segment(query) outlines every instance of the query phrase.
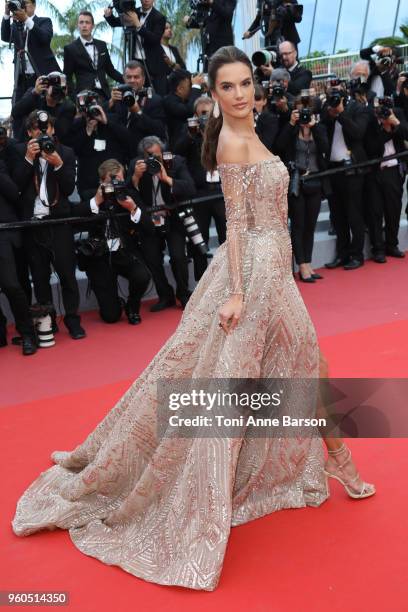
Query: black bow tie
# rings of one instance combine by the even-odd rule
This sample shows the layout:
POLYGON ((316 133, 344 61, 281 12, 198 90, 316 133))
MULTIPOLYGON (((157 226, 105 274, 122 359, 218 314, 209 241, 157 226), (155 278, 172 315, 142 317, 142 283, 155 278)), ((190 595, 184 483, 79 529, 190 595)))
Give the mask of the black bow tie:
POLYGON ((94 46, 94 42, 92 41, 90 42, 85 42, 85 47, 90 46, 94 46))
POLYGON ((141 17, 146 17, 147 16, 147 12, 141 12, 141 17))

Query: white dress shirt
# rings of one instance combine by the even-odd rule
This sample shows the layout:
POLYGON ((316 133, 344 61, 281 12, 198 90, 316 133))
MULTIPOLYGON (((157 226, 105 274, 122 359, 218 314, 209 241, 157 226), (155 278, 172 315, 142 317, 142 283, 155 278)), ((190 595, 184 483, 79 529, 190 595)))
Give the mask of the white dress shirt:
MULTIPOLYGON (((136 39, 135 55, 135 59, 142 59, 142 60, 146 59, 146 57, 143 45, 143 38, 138 34, 136 35, 137 41, 136 39)), ((139 19, 140 23, 140 27, 136 28, 136 32, 140 32, 139 31, 144 24, 151 11, 153 7, 147 11, 145 15, 141 15, 139 19)))

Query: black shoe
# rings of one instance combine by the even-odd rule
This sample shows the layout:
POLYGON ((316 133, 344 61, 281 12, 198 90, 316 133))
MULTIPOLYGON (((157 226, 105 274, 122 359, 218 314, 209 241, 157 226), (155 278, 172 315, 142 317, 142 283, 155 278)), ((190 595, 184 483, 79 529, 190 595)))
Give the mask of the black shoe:
POLYGON ((364 264, 364 262, 360 260, 352 258, 348 263, 343 266, 345 270, 353 270, 363 266, 364 264))
POLYGON ((387 260, 384 254, 382 253, 377 253, 372 256, 373 261, 377 263, 382 264, 387 262, 387 260))
POLYGON ((324 277, 319 274, 313 273, 311 276, 312 279, 319 280, 323 279, 324 277))
POLYGON ((155 304, 150 307, 150 311, 153 312, 157 312, 176 305, 176 301, 174 296, 171 298, 167 298, 161 299, 155 304))
POLYGON ((125 310, 126 314, 129 324, 134 325, 140 324, 141 322, 141 317, 136 307, 132 307, 128 304, 125 305, 125 310))
POLYGON ((307 277, 303 277, 301 273, 299 271, 299 280, 306 283, 314 283, 316 282, 315 279, 312 278, 312 276, 307 277))
POLYGON ((22 336, 22 353, 26 356, 35 354, 37 351, 37 343, 35 339, 31 336, 27 335, 23 335, 25 336, 22 336))
POLYGON ((86 333, 85 331, 81 326, 79 321, 79 317, 78 316, 78 321, 76 318, 68 319, 64 319, 64 322, 68 330, 71 337, 72 338, 76 340, 77 339, 81 339, 86 337, 86 333))
POLYGON ((349 260, 344 258, 336 257, 333 261, 325 264, 325 267, 329 269, 333 269, 344 266, 344 265, 348 263, 349 260))
POLYGON ((405 252, 401 251, 398 247, 395 247, 391 249, 386 249, 386 254, 393 257, 400 258, 404 258, 405 256, 405 252))

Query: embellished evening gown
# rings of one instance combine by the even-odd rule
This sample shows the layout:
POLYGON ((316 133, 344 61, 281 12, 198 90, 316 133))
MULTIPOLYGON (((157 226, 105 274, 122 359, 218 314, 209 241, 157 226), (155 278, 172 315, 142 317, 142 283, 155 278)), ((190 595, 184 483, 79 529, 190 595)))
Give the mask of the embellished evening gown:
POLYGON ((320 505, 328 497, 323 470, 325 457, 320 437, 296 438, 195 438, 156 437, 157 380, 161 378, 319 378, 319 350, 315 330, 292 275, 292 251, 287 225, 288 171, 277 156, 252 164, 223 164, 219 166, 227 213, 227 240, 219 248, 188 302, 177 329, 130 388, 84 441, 71 451, 56 451, 50 456, 55 464, 41 473, 20 498, 12 525, 16 535, 24 536, 43 529, 67 529, 74 544, 82 552, 151 582, 213 591, 218 583, 231 526, 237 526, 281 509, 320 505), (219 325, 219 310, 231 293, 245 294, 243 314, 236 329, 227 336, 219 325))

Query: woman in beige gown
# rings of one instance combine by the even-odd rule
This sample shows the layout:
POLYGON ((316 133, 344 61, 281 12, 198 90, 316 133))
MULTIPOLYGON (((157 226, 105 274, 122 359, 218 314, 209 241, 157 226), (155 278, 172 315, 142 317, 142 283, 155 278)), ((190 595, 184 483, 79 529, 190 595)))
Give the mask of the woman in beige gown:
MULTIPOLYGON (((250 140, 245 142, 245 131, 253 106, 252 67, 247 57, 233 46, 217 51, 209 69, 210 86, 225 115, 221 134, 222 116, 210 119, 203 160, 212 167, 218 142, 219 167, 227 211, 227 241, 221 245, 185 308, 177 329, 134 383, 88 437, 71 452, 54 451, 51 456, 55 464, 41 473, 20 498, 12 525, 16 535, 25 536, 42 529, 67 529, 74 544, 84 553, 148 581, 211 591, 217 587, 231 526, 239 525, 281 509, 321 505, 328 497, 322 440, 317 437, 301 438, 184 438, 156 436, 157 384, 158 379, 267 378, 319 378, 319 350, 315 330, 293 278, 291 244, 287 226, 287 198, 288 174, 280 159, 269 154, 248 126, 250 140), (243 140, 238 131, 243 116, 243 140), (224 88, 225 80, 233 82, 224 88)), ((370 485, 362 483, 367 495, 370 485)))

